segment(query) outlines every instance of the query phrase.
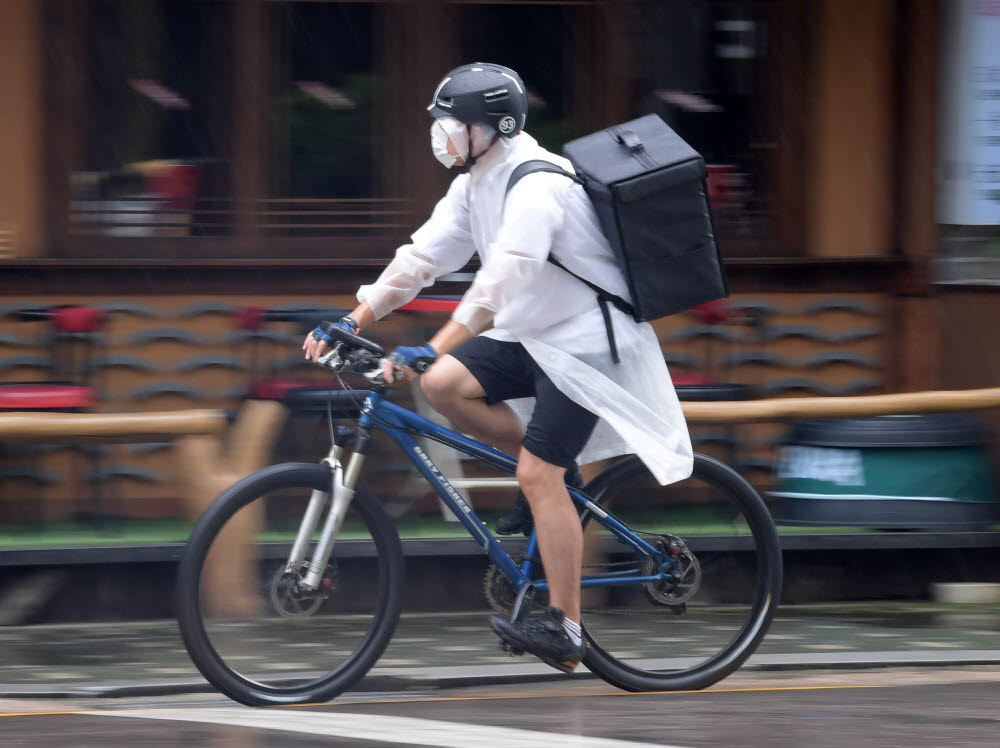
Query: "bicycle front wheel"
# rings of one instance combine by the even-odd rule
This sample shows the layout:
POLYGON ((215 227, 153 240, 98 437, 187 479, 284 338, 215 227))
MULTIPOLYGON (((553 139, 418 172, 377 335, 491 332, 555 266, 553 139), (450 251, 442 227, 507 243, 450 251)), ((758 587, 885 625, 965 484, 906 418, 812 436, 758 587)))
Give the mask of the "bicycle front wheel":
POLYGON ((590 644, 586 666, 606 681, 622 689, 634 691, 702 689, 735 671, 760 644, 774 615, 781 591, 782 562, 778 535, 764 501, 742 477, 719 461, 696 454, 691 478, 661 487, 638 458, 628 458, 603 472, 584 489, 594 500, 660 552, 657 558, 642 555, 601 527, 589 511, 582 514, 585 530, 585 575, 612 574, 620 579, 632 576, 648 580, 584 588, 582 624, 590 644))
MULTIPOLYGON (((292 463, 269 467, 240 481, 222 494, 196 524, 181 559, 177 592, 178 619, 182 637, 193 662, 209 682, 232 699, 250 705, 284 704, 328 701, 355 684, 373 666, 386 647, 398 621, 404 563, 399 536, 386 513, 370 494, 358 487, 318 589, 310 591, 297 584, 301 569, 289 574, 285 565, 312 492, 330 492, 332 471, 323 465, 292 463)), ((304 558, 311 559, 318 535, 318 529, 304 558)))

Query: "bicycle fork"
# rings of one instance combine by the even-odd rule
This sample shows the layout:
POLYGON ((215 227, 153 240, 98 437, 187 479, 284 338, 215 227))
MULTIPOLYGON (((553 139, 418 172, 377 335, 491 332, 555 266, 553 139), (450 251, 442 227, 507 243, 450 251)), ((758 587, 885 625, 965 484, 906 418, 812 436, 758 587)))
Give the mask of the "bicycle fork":
POLYGON ((307 508, 283 572, 295 574, 305 571, 299 582, 300 589, 313 592, 318 589, 330 558, 338 535, 355 492, 354 488, 365 456, 356 450, 352 454, 346 470, 343 467, 340 459, 344 447, 334 444, 321 463, 329 467, 332 472, 330 492, 312 490, 307 508), (329 506, 315 551, 311 559, 306 560, 306 553, 324 510, 329 506))

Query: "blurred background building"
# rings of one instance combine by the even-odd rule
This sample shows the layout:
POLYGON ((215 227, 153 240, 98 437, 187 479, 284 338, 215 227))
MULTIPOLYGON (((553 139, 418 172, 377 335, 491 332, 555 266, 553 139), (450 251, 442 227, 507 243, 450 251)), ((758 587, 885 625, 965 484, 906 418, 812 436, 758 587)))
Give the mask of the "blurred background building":
MULTIPOLYGON (((344 2, 266 0, 3 0, 0 14, 0 382, 35 380, 52 375, 47 321, 18 319, 19 311, 43 305, 95 305, 108 313, 82 375, 94 377, 97 410, 162 410, 198 406, 236 408, 259 373, 297 375, 299 331, 290 325, 248 326, 239 310, 351 305, 354 290, 373 277, 430 210, 452 177, 430 155, 426 103, 442 73, 462 62, 487 59, 518 69, 531 92, 527 130, 551 149, 584 133, 655 111, 707 157, 710 189, 733 294, 728 315, 712 318, 683 315, 656 323, 671 370, 694 381, 743 384, 762 396, 869 393, 995 386, 1000 369, 995 323, 1000 242, 1000 3, 990 0, 801 0, 506 2, 439 0, 344 2)), ((127 512, 162 513, 174 494, 155 444, 108 457, 90 481, 114 481, 127 512)), ((763 427, 738 437, 742 466, 766 481, 780 431, 763 427)), ((444 317, 395 315, 379 332, 386 345, 419 339, 444 317)), ((84 484, 70 469, 34 473, 34 490, 73 498, 84 484)), ((461 294, 461 276, 434 290, 461 294)), ((9 468, 5 492, 25 471, 9 468)))

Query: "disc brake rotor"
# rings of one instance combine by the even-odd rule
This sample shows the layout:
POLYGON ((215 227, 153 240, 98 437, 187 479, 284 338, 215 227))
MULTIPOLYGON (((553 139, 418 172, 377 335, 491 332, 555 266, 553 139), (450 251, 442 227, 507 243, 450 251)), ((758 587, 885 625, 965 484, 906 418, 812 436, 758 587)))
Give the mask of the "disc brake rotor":
MULTIPOLYGON (((693 597, 699 588, 702 576, 700 564, 697 558, 685 544, 674 545, 671 554, 673 563, 669 570, 671 576, 643 583, 644 591, 652 601, 669 606, 681 606, 693 597)), ((644 576, 659 575, 659 562, 651 556, 643 560, 642 571, 644 576)), ((657 544, 663 550, 667 550, 667 542, 661 541, 657 544)))
POLYGON ((337 564, 328 564, 317 590, 308 590, 300 588, 301 574, 286 572, 279 566, 269 587, 269 596, 272 607, 276 613, 285 618, 307 617, 313 615, 330 595, 336 587, 338 571, 337 564))

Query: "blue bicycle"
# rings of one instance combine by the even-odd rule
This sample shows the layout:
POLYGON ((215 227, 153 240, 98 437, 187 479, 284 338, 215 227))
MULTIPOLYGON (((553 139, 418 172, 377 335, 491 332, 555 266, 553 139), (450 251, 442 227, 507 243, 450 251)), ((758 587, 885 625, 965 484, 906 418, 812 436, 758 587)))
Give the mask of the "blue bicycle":
MULTIPOLYGON (((512 617, 528 615, 545 603, 547 585, 533 534, 509 553, 422 449, 417 438, 433 439, 508 475, 516 470, 516 459, 390 402, 379 369, 385 352, 373 341, 327 325, 339 343, 320 363, 333 371, 365 374, 369 389, 337 393, 358 399, 358 422, 347 438, 333 438, 329 455, 319 464, 289 463, 272 466, 246 477, 221 494, 195 525, 180 563, 177 606, 180 629, 190 657, 210 684, 239 703, 259 705, 329 701, 358 682, 384 653, 399 619, 404 582, 404 555, 399 535, 387 512, 358 479, 377 429, 397 444, 491 560, 483 588, 490 607, 512 617)), ((636 457, 623 458, 570 496, 578 506, 586 538, 582 625, 590 646, 583 664, 610 684, 631 691, 701 689, 737 670, 763 640, 777 607, 783 577, 779 538, 764 501, 740 475, 716 459, 696 454, 692 478, 661 487, 636 457)))

